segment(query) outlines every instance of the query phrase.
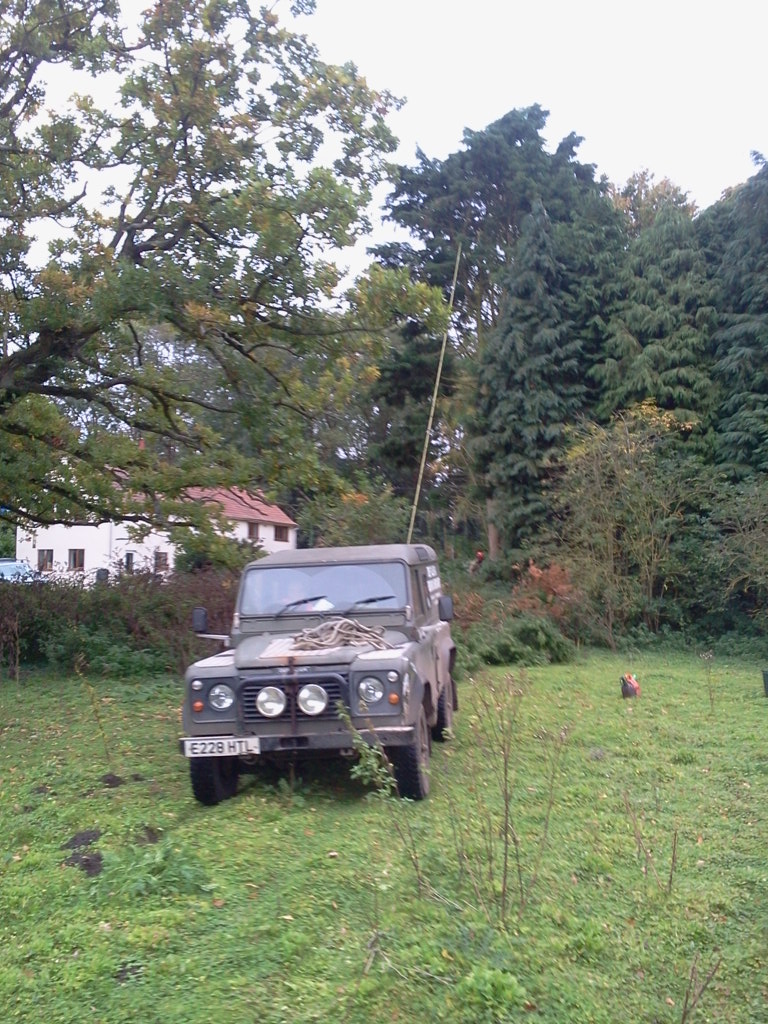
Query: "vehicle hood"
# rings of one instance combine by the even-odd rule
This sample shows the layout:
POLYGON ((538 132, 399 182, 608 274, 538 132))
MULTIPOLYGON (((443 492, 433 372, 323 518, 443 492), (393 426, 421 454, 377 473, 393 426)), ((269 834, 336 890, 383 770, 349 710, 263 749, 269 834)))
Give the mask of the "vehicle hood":
POLYGON ((278 666, 345 664, 350 665, 354 662, 374 661, 378 663, 401 660, 412 643, 402 631, 395 629, 387 629, 381 639, 388 646, 380 647, 370 643, 346 644, 314 650, 305 650, 296 645, 297 635, 285 634, 262 634, 242 638, 234 650, 234 662, 236 669, 263 668, 278 666))

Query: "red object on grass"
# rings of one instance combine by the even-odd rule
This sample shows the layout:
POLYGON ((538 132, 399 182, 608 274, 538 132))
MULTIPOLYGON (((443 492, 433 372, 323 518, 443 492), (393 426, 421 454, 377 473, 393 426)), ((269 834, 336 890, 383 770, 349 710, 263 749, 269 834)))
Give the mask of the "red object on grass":
POLYGON ((641 691, 639 683, 632 674, 627 673, 622 676, 620 680, 622 696, 624 698, 629 698, 639 696, 641 691))

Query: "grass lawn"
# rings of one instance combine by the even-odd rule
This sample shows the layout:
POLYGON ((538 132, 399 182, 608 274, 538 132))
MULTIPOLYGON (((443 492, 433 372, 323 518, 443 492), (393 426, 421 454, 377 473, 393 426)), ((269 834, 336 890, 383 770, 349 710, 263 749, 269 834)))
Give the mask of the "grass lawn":
POLYGON ((630 658, 591 653, 573 665, 486 673, 460 683, 455 739, 433 747, 431 798, 419 805, 377 796, 340 764, 297 769, 295 777, 244 777, 237 798, 215 808, 201 808, 192 799, 186 762, 177 752, 181 684, 175 680, 127 681, 33 676, 0 682, 0 1009, 3 1021, 195 1024, 424 1021, 477 1022, 761 1022, 768 1020, 768 707, 759 664, 649 651, 630 658), (638 700, 621 700, 618 677, 632 670, 643 687, 638 700))

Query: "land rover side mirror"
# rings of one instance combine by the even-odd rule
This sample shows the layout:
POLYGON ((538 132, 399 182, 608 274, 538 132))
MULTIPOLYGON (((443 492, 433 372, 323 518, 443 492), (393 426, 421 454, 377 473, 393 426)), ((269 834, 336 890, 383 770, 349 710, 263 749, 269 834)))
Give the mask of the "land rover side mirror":
POLYGON ((192 614, 192 619, 193 629, 195 633, 206 633, 208 630, 208 624, 207 609, 203 607, 194 607, 192 614))
POLYGON ((452 621, 454 616, 453 601, 452 597, 447 595, 441 595, 438 599, 439 620, 448 622, 452 621))

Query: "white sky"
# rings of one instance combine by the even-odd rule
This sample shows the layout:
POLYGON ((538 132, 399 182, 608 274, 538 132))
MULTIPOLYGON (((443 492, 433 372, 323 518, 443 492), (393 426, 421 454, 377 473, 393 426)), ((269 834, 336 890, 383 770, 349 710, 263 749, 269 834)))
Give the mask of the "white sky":
MULTIPOLYGON (((756 172, 749 153, 755 149, 768 157, 768 130, 765 47, 768 36, 768 5, 759 0, 554 0, 317 0, 317 14, 298 23, 329 63, 354 62, 373 88, 388 89, 408 102, 389 122, 402 143, 396 159, 413 165, 417 144, 430 158, 443 158, 460 148, 464 127, 481 130, 510 110, 538 103, 550 113, 545 133, 550 149, 572 130, 585 138, 577 156, 620 185, 634 172, 647 168, 659 180, 667 176, 703 209, 717 200, 724 189, 737 185, 756 172)), ((281 18, 287 15, 287 0, 277 6, 281 18)))

